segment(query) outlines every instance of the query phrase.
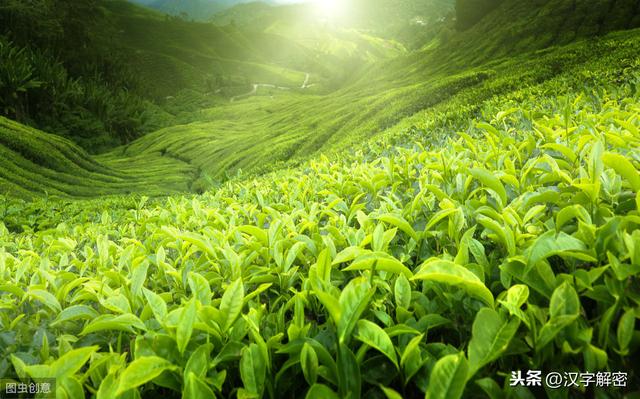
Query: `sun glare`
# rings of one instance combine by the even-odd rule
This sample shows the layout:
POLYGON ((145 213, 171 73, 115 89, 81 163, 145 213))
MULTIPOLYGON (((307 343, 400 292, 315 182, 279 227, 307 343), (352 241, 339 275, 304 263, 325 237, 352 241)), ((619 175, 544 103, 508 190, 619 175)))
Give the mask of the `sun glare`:
POLYGON ((314 3, 319 11, 325 16, 329 17, 332 16, 337 16, 342 13, 342 0, 314 0, 314 3))

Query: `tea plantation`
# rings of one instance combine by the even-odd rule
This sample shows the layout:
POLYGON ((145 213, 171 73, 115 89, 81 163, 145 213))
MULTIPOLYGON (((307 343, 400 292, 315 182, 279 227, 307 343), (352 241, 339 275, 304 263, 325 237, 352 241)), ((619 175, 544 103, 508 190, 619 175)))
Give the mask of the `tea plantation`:
POLYGON ((423 50, 428 62, 411 53, 370 67, 348 87, 329 93, 263 93, 237 102, 181 114, 173 124, 100 155, 91 155, 69 140, 0 117, 0 378, 4 383, 54 377, 57 398, 389 398, 632 398, 640 395, 640 139, 640 30, 628 30, 564 45, 471 61, 464 66, 434 61, 442 53, 423 50), (555 372, 574 384, 553 385, 545 377, 555 372), (540 383, 530 376, 540 371, 540 383))
MULTIPOLYGON (((580 75, 584 87, 559 98, 553 93, 576 85, 570 77, 561 77, 482 103, 476 119, 464 131, 451 129, 457 119, 428 122, 410 132, 392 132, 371 142, 368 149, 331 159, 323 156, 292 168, 253 178, 237 178, 204 195, 166 198, 119 197, 89 201, 38 200, 30 203, 4 198, 0 236, 2 374, 36 378, 54 376, 65 397, 189 397, 399 397, 453 398, 462 396, 533 397, 536 388, 508 386, 512 370, 628 372, 627 387, 639 386, 633 358, 640 341, 637 319, 640 315, 638 239, 640 175, 637 170, 640 121, 640 65, 636 59, 625 70, 601 68, 580 75), (405 134, 418 139, 421 130, 425 136, 413 145, 391 146, 405 134)), ((587 395, 622 396, 623 388, 591 386, 545 391, 559 397, 587 395)))

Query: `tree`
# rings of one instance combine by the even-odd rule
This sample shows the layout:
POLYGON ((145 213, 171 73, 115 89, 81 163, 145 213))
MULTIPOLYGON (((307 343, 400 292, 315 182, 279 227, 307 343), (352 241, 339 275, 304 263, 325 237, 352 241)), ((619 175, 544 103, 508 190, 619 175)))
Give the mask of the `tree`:
POLYGON ((35 78, 30 55, 26 49, 19 49, 15 47, 10 43, 4 43, 0 40, 0 83, 0 114, 6 115, 21 121, 27 112, 28 98, 29 91, 39 87, 42 83, 35 78))

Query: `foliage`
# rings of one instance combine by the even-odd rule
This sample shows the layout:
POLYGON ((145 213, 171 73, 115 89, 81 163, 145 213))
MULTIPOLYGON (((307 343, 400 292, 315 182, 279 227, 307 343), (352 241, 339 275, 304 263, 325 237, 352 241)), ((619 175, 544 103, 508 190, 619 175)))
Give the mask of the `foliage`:
MULTIPOLYGON (((145 198, 117 198, 67 203, 47 216, 49 227, 29 224, 35 210, 53 206, 8 201, 1 212, 10 212, 23 231, 11 231, 0 223, 1 338, 4 343, 0 373, 21 376, 58 375, 61 390, 75 398, 83 390, 99 397, 281 397, 285 396, 332 397, 443 397, 478 396, 484 391, 525 397, 545 392, 525 387, 509 389, 510 369, 629 371, 628 387, 638 386, 638 376, 632 365, 640 347, 638 284, 638 165, 640 76, 633 70, 612 85, 604 74, 598 84, 559 99, 548 95, 567 83, 562 79, 521 91, 510 100, 497 98, 482 105, 479 118, 463 133, 432 137, 441 143, 390 148, 386 137, 368 161, 360 153, 334 162, 324 157, 258 178, 230 182, 202 196, 168 198, 150 202, 145 198)), ((593 387, 572 390, 572 395, 597 395, 593 387)), ((607 395, 622 396, 623 389, 608 388, 607 395)))
MULTIPOLYGON (((181 122, 100 156, 92 156, 67 140, 0 117, 0 375, 16 379, 56 377, 59 397, 131 398, 294 397, 320 398, 399 397, 623 397, 640 385, 635 359, 640 352, 640 233, 640 91, 639 32, 621 32, 598 39, 497 60, 452 50, 451 58, 437 59, 447 47, 416 52, 362 68, 362 77, 328 96, 294 92, 275 95, 267 89, 254 98, 191 113, 188 108, 211 104, 188 90, 168 102, 168 108, 150 106, 156 117, 181 122), (571 371, 627 371, 627 388, 583 386, 554 390, 532 387, 510 388, 511 370, 571 371), (178 194, 203 188, 205 179, 216 189, 197 195, 178 194)), ((24 103, 52 82, 67 87, 64 101, 128 121, 99 99, 120 95, 102 81, 73 76, 62 62, 48 64, 20 44, 2 49, 14 64, 30 64, 12 81, 23 82, 46 72, 59 76, 16 96, 24 103)), ((194 27, 183 20, 169 25, 143 14, 148 24, 194 27)), ((95 123, 88 115, 80 115, 78 123, 95 123)), ((125 91, 117 101, 125 104, 130 98, 125 91)))
POLYGON ((479 22, 482 18, 498 7, 503 0, 456 0, 455 9, 456 9, 457 25, 461 30, 467 29, 479 22))
POLYGON ((145 107, 140 97, 131 91, 136 85, 135 80, 117 55, 107 49, 100 38, 96 39, 96 31, 108 36, 109 30, 100 9, 94 1, 86 0, 67 2, 51 0, 38 0, 33 3, 10 0, 0 6, 0 33, 7 37, 0 37, 0 85, 2 97, 0 105, 0 114, 69 137, 94 152, 130 141, 140 135, 144 125, 143 115, 145 107))
POLYGON ((30 90, 40 87, 42 83, 35 78, 33 68, 29 59, 29 55, 25 49, 18 49, 5 42, 0 41, 0 57, 3 61, 0 65, 0 111, 6 115, 12 116, 18 119, 25 113, 25 98, 30 90))

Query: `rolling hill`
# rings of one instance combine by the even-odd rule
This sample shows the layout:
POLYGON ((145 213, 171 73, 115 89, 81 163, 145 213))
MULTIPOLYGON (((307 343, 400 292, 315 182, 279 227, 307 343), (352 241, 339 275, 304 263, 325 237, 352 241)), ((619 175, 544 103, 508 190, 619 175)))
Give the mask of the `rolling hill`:
POLYGON ((37 128, 69 138, 93 153, 104 151, 170 124, 187 112, 228 102, 229 98, 249 92, 255 83, 291 88, 301 87, 309 75, 314 91, 331 90, 341 86, 354 71, 377 59, 395 56, 404 49, 390 41, 358 33, 315 28, 314 32, 326 45, 312 45, 277 33, 185 21, 125 1, 105 0, 64 3, 64 7, 35 9, 19 1, 12 0, 0 9, 0 52, 4 61, 0 66, 1 91, 0 114, 37 128), (66 45, 76 40, 77 46, 66 45))
POLYGON ((311 33, 304 30, 319 25, 325 27, 329 25, 347 30, 357 30, 361 33, 399 42, 410 48, 420 47, 433 38, 442 27, 445 21, 453 15, 455 2, 451 0, 432 0, 424 1, 406 0, 400 1, 378 0, 372 1, 350 0, 340 2, 333 12, 312 3, 295 4, 284 6, 276 6, 261 2, 256 2, 240 4, 215 14, 210 21, 221 26, 230 24, 260 31, 282 29, 286 37, 310 37, 311 33))
POLYGON ((98 161, 69 140, 39 131, 0 117, 0 180, 1 194, 13 197, 31 197, 40 195, 82 198, 139 193, 154 195, 183 192, 190 190, 189 184, 197 173, 196 168, 186 163, 170 157, 147 158, 136 167, 131 164, 137 157, 128 160, 122 159, 111 164, 98 161))
MULTIPOLYGON (((536 51, 546 45, 564 43, 561 39, 531 43, 526 39, 512 40, 511 27, 549 8, 549 4, 537 8, 508 0, 484 19, 490 24, 483 23, 449 38, 439 46, 390 58, 390 54, 377 54, 370 62, 354 69, 348 84, 331 92, 319 92, 313 87, 303 89, 306 65, 297 70, 271 66, 264 60, 277 58, 269 49, 286 47, 288 54, 296 54, 305 60, 314 49, 298 36, 295 45, 286 42, 287 30, 291 33, 303 26, 291 23, 281 26, 276 18, 255 31, 231 32, 224 27, 179 21, 169 24, 162 18, 136 9, 136 13, 126 12, 130 6, 122 2, 111 2, 106 8, 117 17, 120 34, 132 51, 131 64, 139 65, 151 89, 161 87, 166 90, 156 95, 173 93, 199 80, 213 64, 220 70, 242 71, 257 82, 273 82, 232 103, 227 99, 216 100, 215 107, 187 106, 165 122, 173 124, 95 158, 97 163, 126 174, 145 169, 145 164, 175 166, 179 190, 201 189, 234 176, 239 172, 264 172, 281 166, 283 162, 296 163, 320 153, 339 152, 386 131, 400 131, 411 127, 414 119, 427 112, 428 118, 437 118, 461 106, 471 116, 478 105, 470 105, 470 97, 479 102, 515 91, 523 85, 537 85, 561 76, 576 75, 599 57, 615 57, 611 64, 621 64, 633 57, 635 38, 625 42, 616 40, 580 41, 567 46, 536 51), (520 56, 500 57, 503 51, 521 52, 520 56), (484 47, 489 43, 506 43, 504 48, 484 47), (502 30, 487 28, 495 26, 507 27, 502 30), (254 59, 254 61, 232 61, 238 59, 254 59), (523 50, 528 43, 530 51, 523 50)), ((634 15, 625 15, 619 26, 613 22, 587 34, 592 35, 632 25, 636 22, 634 15)), ((143 182, 148 176, 150 187, 158 182, 152 173, 144 173, 133 184, 144 190, 143 182)), ((56 189, 56 184, 47 189, 46 178, 38 183, 42 190, 74 196, 73 192, 56 189)), ((532 33, 549 29, 549 21, 526 25, 532 33)), ((558 23, 559 31, 554 37, 565 37, 561 32, 575 33, 575 26, 558 23)), ((168 105, 188 103, 188 96, 167 100, 168 105)), ((315 69, 310 82, 317 83, 322 73, 315 69)), ((120 193, 118 186, 107 186, 105 192, 120 193)), ((357 36, 346 35, 344 40, 354 43, 357 36)), ((301 6, 282 7, 279 12, 286 12, 301 6)), ((30 164, 30 173, 37 173, 37 164, 30 164)), ((296 58, 282 55, 281 62, 296 58)), ((324 49, 328 60, 332 50, 324 49)), ((333 42, 325 37, 324 44, 333 42)), ((311 35, 319 35, 310 28, 311 35)))

